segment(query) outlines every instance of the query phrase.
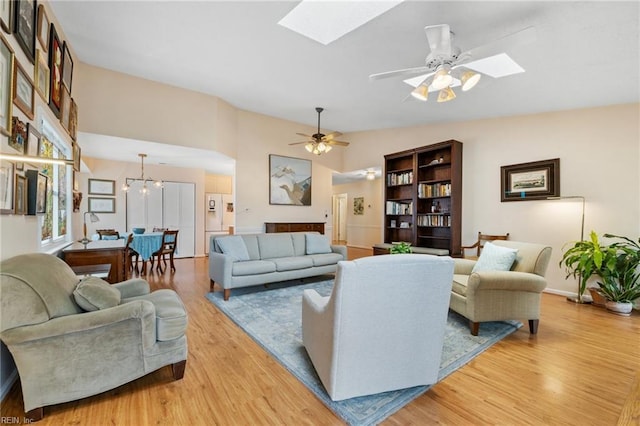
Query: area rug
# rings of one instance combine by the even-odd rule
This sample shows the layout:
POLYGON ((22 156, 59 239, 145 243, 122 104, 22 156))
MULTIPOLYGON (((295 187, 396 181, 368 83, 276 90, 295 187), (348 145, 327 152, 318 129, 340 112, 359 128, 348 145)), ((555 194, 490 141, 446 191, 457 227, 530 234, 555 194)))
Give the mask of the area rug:
MULTIPOLYGON (((302 343, 301 318, 302 291, 311 288, 326 297, 331 293, 333 282, 332 276, 326 276, 319 280, 306 279, 301 285, 301 280, 271 284, 267 287, 257 286, 233 290, 230 299, 225 302, 221 292, 208 293, 207 297, 214 305, 228 316, 306 386, 328 407, 350 425, 364 426, 377 424, 429 389, 430 386, 422 386, 334 402, 329 397, 317 375, 302 343)), ((469 331, 467 320, 455 313, 450 312, 447 323, 439 380, 441 380, 474 358, 498 341, 522 326, 518 321, 495 322, 483 323, 478 336, 472 336, 469 331)))

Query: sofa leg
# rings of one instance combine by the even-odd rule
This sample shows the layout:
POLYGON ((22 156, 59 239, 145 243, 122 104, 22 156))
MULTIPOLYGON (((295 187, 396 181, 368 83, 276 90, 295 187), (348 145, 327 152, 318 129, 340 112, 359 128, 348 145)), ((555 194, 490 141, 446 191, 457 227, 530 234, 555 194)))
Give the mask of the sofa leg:
POLYGON ((173 374, 174 380, 179 380, 183 378, 186 366, 186 360, 185 360, 178 362, 171 365, 173 374))
POLYGON ((29 423, 31 422, 35 422, 41 420, 44 416, 44 411, 43 407, 40 407, 33 409, 25 413, 25 419, 29 419, 29 423))
POLYGON ((224 289, 224 295, 223 299, 226 301, 228 301, 230 297, 231 293, 231 289, 224 289))
POLYGON ((210 291, 212 292, 214 291, 214 287, 215 283, 214 280, 210 279, 210 291))
POLYGON ((478 336, 480 323, 479 322, 475 322, 469 321, 469 325, 471 334, 474 336, 478 336))
POLYGON ((538 327, 539 323, 539 320, 537 319, 531 319, 527 322, 529 322, 529 326, 530 334, 537 334, 538 327))

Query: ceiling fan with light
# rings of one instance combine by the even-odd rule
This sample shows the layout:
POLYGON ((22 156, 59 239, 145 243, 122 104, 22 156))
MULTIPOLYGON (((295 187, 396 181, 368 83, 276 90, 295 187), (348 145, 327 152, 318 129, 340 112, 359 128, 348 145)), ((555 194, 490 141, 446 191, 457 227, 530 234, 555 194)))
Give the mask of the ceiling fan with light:
POLYGON ((320 107, 316 107, 315 109, 318 114, 318 126, 317 133, 310 135, 302 133, 295 133, 298 135, 310 138, 310 140, 306 141, 290 143, 289 145, 296 145, 305 144, 305 149, 313 154, 318 155, 329 152, 332 148, 332 146, 349 146, 348 142, 335 140, 334 138, 343 135, 339 132, 332 132, 326 135, 320 132, 320 114, 324 109, 320 107))
POLYGON ((469 50, 463 51, 451 43, 453 35, 448 24, 442 24, 424 27, 430 50, 424 66, 402 69, 369 75, 370 80, 375 80, 392 77, 418 75, 403 81, 414 88, 410 94, 416 99, 427 102, 429 92, 438 91, 437 103, 453 100, 456 96, 452 88, 459 86, 465 91, 469 90, 475 86, 484 74, 493 78, 498 78, 524 72, 523 68, 507 55, 504 51, 516 45, 532 42, 537 34, 532 26, 469 50))

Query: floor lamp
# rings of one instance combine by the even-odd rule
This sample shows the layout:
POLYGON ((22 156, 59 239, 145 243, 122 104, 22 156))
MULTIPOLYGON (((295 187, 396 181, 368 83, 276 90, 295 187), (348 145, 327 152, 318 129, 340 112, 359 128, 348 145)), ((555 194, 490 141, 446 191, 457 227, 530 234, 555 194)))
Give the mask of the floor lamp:
POLYGON ((90 216, 90 220, 92 223, 99 222, 99 218, 95 213, 91 212, 85 212, 83 216, 84 221, 83 226, 83 239, 78 242, 80 242, 84 244, 86 244, 92 241, 87 238, 87 216, 85 215, 89 214, 90 216))
MULTIPOLYGON (((581 226, 580 241, 584 241, 584 233, 585 211, 585 203, 586 201, 584 196, 573 195, 571 196, 566 196, 548 197, 547 200, 555 200, 572 199, 576 199, 581 200, 582 204, 581 215, 581 226)), ((567 300, 578 303, 591 303, 589 302, 585 302, 582 295, 580 291, 582 282, 582 275, 579 282, 578 293, 576 297, 572 296, 567 296, 567 300)))

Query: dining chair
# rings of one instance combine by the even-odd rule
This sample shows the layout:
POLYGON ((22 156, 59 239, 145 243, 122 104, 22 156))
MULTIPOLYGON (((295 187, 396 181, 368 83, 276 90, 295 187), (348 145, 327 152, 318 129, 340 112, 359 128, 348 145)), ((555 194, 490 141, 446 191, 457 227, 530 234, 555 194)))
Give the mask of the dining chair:
POLYGON ((162 243, 159 249, 151 255, 151 271, 153 268, 155 258, 158 262, 156 269, 161 272, 163 272, 161 264, 161 260, 164 265, 166 270, 166 255, 169 255, 170 267, 172 271, 175 271, 174 258, 175 250, 176 252, 178 230, 163 230, 162 243))
POLYGON ((140 272, 138 268, 139 253, 137 251, 130 247, 131 243, 133 242, 134 234, 130 233, 127 238, 125 249, 126 260, 128 264, 127 270, 133 272, 134 269, 136 273, 140 272), (135 263, 133 262, 135 258, 135 263))
POLYGON ((479 257, 481 253, 482 247, 483 249, 485 243, 489 241, 504 240, 509 240, 509 233, 502 235, 495 235, 483 234, 480 232, 478 232, 478 237, 477 241, 473 244, 469 246, 461 246, 461 253, 463 257, 468 258, 470 257, 466 256, 465 250, 474 249, 475 247, 476 251, 475 258, 479 257))
POLYGON ((101 240, 116 240, 120 238, 120 236, 119 232, 114 229, 99 229, 101 230, 96 230, 101 240))

